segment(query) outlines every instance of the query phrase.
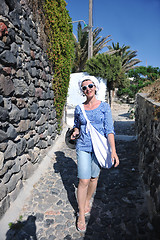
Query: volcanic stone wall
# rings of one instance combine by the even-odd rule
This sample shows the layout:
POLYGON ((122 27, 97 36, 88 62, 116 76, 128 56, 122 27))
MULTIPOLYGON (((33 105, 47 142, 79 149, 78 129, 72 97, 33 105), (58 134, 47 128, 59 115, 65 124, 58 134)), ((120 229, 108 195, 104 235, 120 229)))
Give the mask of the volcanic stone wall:
POLYGON ((160 104, 150 99, 148 99, 146 94, 142 93, 137 95, 136 121, 137 130, 138 134, 138 138, 140 157, 140 169, 144 185, 144 190, 150 218, 156 230, 160 233, 160 228, 159 230, 160 222, 160 104))
POLYGON ((33 17, 32 12, 25 0, 0 0, 0 218, 9 207, 11 202, 15 200, 26 179, 29 178, 48 150, 56 136, 57 123, 56 118, 56 114, 53 103, 54 95, 52 88, 52 73, 50 69, 48 59, 45 52, 40 32, 42 28, 38 22, 33 21, 33 17))

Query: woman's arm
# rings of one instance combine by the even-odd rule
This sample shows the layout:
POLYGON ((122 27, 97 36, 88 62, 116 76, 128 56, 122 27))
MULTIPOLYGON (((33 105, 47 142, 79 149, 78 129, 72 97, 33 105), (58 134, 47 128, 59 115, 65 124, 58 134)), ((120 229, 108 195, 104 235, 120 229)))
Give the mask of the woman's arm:
POLYGON ((118 156, 116 152, 115 142, 114 135, 113 133, 109 133, 108 136, 108 140, 111 147, 112 154, 111 152, 112 163, 114 163, 115 160, 115 164, 114 167, 117 167, 119 164, 119 160, 118 156))
POLYGON ((74 113, 74 127, 73 125, 74 131, 72 135, 71 134, 71 139, 75 140, 73 139, 75 139, 78 134, 79 136, 79 131, 80 133, 79 128, 80 130, 79 116, 78 106, 76 106, 74 113))

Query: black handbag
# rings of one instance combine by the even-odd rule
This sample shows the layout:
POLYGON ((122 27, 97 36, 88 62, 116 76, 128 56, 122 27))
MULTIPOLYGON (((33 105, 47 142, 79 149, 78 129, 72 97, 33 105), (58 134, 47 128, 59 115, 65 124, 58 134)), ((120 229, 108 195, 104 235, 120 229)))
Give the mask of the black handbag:
POLYGON ((76 139, 71 139, 71 135, 73 134, 74 130, 74 128, 70 129, 69 127, 65 135, 65 142, 68 147, 72 149, 75 149, 76 147, 76 142, 79 137, 80 137, 80 133, 74 138, 76 139))

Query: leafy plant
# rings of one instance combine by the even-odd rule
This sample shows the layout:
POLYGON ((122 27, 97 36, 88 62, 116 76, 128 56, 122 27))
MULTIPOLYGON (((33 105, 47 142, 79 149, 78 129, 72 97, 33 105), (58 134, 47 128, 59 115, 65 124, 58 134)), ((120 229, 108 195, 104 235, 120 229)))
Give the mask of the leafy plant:
MULTIPOLYGON (((72 72, 79 72, 84 71, 85 66, 88 58, 88 32, 84 32, 83 33, 81 24, 79 21, 78 25, 77 34, 78 38, 74 35, 75 56, 73 64, 72 72)), ((93 56, 96 56, 97 53, 105 47, 106 47, 108 42, 112 40, 108 38, 110 37, 110 35, 103 37, 99 36, 102 30, 103 29, 98 27, 94 29, 92 35, 93 33, 93 56)))
POLYGON ((106 52, 106 54, 119 56, 121 59, 122 69, 124 73, 126 73, 130 70, 135 68, 136 67, 135 65, 141 62, 140 60, 135 58, 137 55, 137 51, 134 51, 130 50, 130 46, 125 46, 124 44, 121 48, 118 41, 115 45, 112 41, 112 46, 108 46, 109 51, 106 52))
POLYGON ((51 61, 54 73, 53 79, 54 101, 54 105, 56 109, 57 118, 58 122, 59 130, 61 126, 61 120, 64 107, 66 100, 67 93, 69 84, 71 68, 73 59, 74 51, 73 41, 72 28, 72 24, 67 24, 72 21, 66 8, 66 2, 63 0, 45 0, 44 6, 44 10, 46 19, 46 29, 48 33, 48 52, 49 60, 51 61))
POLYGON ((117 93, 119 95, 117 96, 125 95, 123 94, 130 96, 128 97, 134 98, 137 92, 144 87, 149 85, 151 84, 160 77, 160 69, 157 67, 153 67, 149 66, 147 67, 141 66, 139 67, 138 67, 133 70, 133 69, 128 72, 128 77, 132 78, 134 79, 130 81, 130 85, 126 88, 124 88, 120 87, 117 93))
POLYGON ((10 229, 14 229, 18 230, 22 228, 23 227, 22 218, 24 217, 20 216, 16 223, 11 222, 8 224, 10 229))
POLYGON ((121 86, 122 87, 126 87, 127 85, 127 79, 125 75, 122 70, 120 57, 118 56, 111 56, 107 54, 101 53, 103 54, 99 54, 92 58, 87 61, 85 71, 92 75, 103 78, 107 83, 107 88, 109 96, 109 101, 111 106, 111 90, 114 90, 116 86, 117 87, 121 86))

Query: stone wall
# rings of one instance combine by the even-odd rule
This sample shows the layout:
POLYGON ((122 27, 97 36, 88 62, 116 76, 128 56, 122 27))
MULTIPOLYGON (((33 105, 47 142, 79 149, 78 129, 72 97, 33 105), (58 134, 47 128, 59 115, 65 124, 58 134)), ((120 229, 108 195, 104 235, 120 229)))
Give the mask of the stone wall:
POLYGON ((155 229, 160 233, 160 228, 159 230, 160 222, 160 103, 156 103, 154 100, 148 99, 146 94, 142 93, 137 95, 136 114, 136 124, 137 128, 138 138, 140 157, 140 164, 139 164, 142 177, 144 185, 144 190, 149 213, 150 219, 155 229))
POLYGON ((52 88, 52 73, 50 69, 48 59, 46 55, 40 33, 40 27, 39 23, 33 21, 33 17, 32 12, 25 0, 0 0, 0 88, 0 218, 9 207, 11 202, 15 200, 26 179, 29 178, 40 162, 48 149, 52 144, 56 136, 57 123, 56 120, 56 114, 53 103, 54 95, 52 88))

